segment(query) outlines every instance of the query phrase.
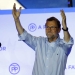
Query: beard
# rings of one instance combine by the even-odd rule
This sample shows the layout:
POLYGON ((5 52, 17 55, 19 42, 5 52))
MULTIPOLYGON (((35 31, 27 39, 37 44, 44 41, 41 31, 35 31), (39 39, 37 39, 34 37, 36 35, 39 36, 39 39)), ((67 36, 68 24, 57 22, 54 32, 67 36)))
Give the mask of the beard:
POLYGON ((55 34, 51 36, 49 35, 50 36, 47 35, 48 40, 52 40, 51 41, 58 37, 59 35, 60 34, 55 34))

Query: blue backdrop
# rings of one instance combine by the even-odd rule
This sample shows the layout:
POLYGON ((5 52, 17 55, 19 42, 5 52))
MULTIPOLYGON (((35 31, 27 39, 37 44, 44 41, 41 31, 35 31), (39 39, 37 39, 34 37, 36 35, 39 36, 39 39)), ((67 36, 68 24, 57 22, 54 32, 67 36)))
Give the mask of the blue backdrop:
MULTIPOLYGON (((29 9, 36 8, 55 8, 68 7, 68 0, 17 0, 22 6, 29 9)), ((73 7, 75 7, 75 0, 72 0, 73 4, 73 7)))

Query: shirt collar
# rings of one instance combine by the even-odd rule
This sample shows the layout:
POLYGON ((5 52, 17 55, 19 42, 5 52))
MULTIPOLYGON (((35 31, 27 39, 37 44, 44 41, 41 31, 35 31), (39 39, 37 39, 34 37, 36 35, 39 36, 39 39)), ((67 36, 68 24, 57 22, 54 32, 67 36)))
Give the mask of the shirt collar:
POLYGON ((58 45, 60 40, 60 36, 58 34, 58 37, 55 41, 50 43, 50 41, 49 43, 47 38, 46 41, 48 42, 48 46, 49 45, 52 47, 54 47, 58 45))

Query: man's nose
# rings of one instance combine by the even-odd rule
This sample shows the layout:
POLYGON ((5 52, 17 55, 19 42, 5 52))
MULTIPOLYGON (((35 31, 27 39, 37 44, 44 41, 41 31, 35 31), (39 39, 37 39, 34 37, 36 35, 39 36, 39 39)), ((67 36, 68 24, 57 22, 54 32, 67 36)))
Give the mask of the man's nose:
POLYGON ((48 31, 51 31, 51 28, 49 28, 48 31))

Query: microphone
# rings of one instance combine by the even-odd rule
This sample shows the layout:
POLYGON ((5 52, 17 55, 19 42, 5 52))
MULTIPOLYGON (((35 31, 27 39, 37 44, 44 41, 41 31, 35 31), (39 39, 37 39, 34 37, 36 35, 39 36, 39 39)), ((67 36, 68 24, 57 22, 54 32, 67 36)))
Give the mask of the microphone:
POLYGON ((72 0, 68 0, 68 7, 73 7, 73 3, 72 0))
POLYGON ((1 44, 0 42, 0 46, 1 48, 1 44))

